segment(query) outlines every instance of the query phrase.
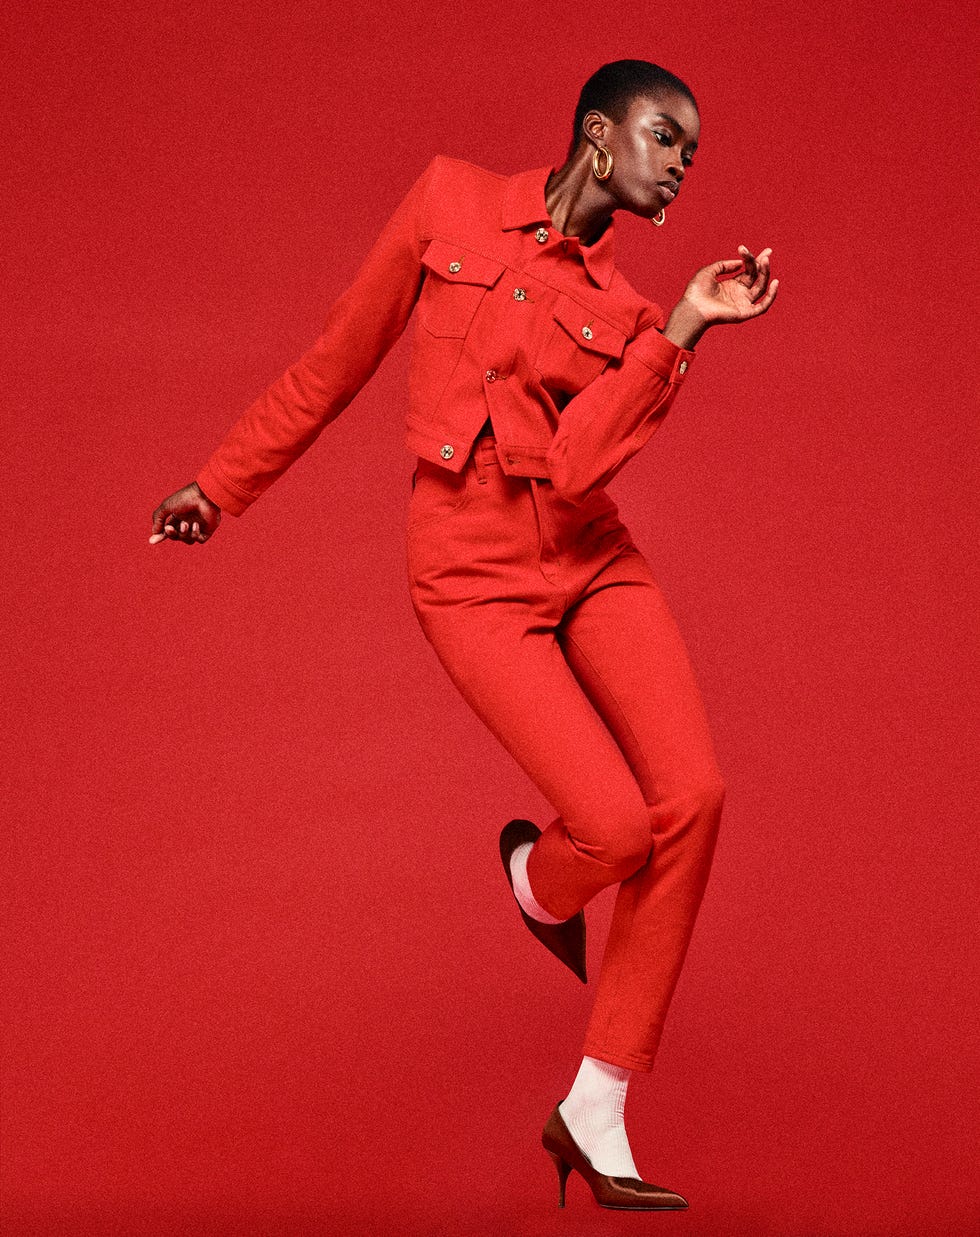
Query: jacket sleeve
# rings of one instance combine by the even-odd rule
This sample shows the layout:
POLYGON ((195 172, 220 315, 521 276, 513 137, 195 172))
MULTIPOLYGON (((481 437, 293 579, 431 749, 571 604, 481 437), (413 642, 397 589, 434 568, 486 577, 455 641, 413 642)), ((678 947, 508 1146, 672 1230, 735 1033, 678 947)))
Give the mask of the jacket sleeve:
POLYGON ((439 156, 434 158, 408 191, 360 266, 352 284, 331 306, 318 341, 243 413, 194 479, 206 496, 228 513, 239 516, 314 442, 324 427, 341 414, 372 375, 405 328, 420 293, 423 270, 421 260, 428 194, 439 156))
POLYGON ((595 488, 604 487, 650 438, 662 422, 678 391, 695 353, 679 347, 660 333, 667 320, 659 307, 652 304, 640 315, 640 330, 626 345, 621 356, 564 406, 546 461, 554 490, 569 502, 580 505, 595 488))

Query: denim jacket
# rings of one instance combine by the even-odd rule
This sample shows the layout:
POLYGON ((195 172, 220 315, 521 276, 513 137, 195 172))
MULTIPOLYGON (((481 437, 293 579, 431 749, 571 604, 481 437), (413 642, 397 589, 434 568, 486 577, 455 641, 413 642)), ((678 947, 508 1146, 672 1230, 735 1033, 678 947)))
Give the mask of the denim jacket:
POLYGON ((455 472, 462 470, 489 416, 503 472, 549 479, 559 495, 576 505, 607 483, 648 440, 664 418, 694 355, 663 337, 664 311, 634 291, 614 265, 613 221, 591 246, 562 235, 551 222, 544 200, 550 165, 507 176, 447 156, 435 156, 409 190, 363 261, 350 287, 331 305, 320 337, 234 424, 196 478, 204 493, 224 510, 240 516, 355 398, 417 311, 409 368, 406 443, 412 453, 455 472))

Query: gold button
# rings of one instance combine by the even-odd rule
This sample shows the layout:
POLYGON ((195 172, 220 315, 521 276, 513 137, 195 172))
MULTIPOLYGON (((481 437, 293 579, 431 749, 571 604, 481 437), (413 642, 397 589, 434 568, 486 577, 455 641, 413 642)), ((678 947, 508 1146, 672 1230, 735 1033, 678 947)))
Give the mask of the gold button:
POLYGON ((688 367, 688 363, 686 360, 682 360, 679 365, 678 368, 680 374, 683 375, 686 371, 688 367))
POLYGON ((450 444, 445 444, 440 448, 440 453, 443 458, 448 460, 454 455, 454 447, 450 444))
POLYGON ((586 340, 591 340, 593 337, 593 333, 590 327, 587 325, 582 328, 582 334, 586 340))
POLYGON ((526 298, 526 290, 520 287, 514 288, 513 296, 516 301, 524 301, 526 298))
POLYGON ((486 371, 485 377, 487 382, 493 382, 497 379, 497 374, 494 369, 490 369, 486 371))
POLYGON ((535 239, 540 243, 545 243, 549 238, 548 230, 544 227, 539 227, 535 234, 535 239))
POLYGON ((461 263, 459 261, 455 261, 450 263, 448 268, 450 272, 455 274, 460 271, 461 267, 461 263))

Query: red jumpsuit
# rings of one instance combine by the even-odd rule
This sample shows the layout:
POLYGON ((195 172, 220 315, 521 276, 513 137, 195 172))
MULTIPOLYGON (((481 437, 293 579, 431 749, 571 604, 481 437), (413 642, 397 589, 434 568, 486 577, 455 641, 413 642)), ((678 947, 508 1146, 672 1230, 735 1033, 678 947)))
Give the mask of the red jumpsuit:
POLYGON ((417 310, 409 377, 407 444, 418 457, 408 512, 408 577, 413 606, 424 633, 461 694, 549 800, 557 814, 529 855, 527 874, 536 901, 554 917, 569 918, 608 884, 620 883, 582 1053, 628 1068, 650 1071, 707 883, 725 794, 698 686, 681 636, 656 582, 603 486, 656 432, 694 356, 663 337, 664 311, 635 292, 614 265, 612 222, 590 247, 558 232, 547 213, 544 189, 551 165, 507 176, 437 155, 411 187, 359 269, 352 286, 331 306, 321 338, 233 426, 196 478, 206 496, 239 516, 355 397, 417 310))

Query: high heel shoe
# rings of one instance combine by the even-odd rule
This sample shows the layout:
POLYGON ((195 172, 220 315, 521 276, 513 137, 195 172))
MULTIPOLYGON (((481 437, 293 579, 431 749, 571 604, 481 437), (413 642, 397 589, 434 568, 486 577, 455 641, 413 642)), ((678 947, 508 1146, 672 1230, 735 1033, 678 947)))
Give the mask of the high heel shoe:
POLYGON ((575 1142, 556 1105, 547 1122, 542 1135, 542 1144, 555 1164, 559 1179, 559 1207, 565 1207, 565 1183, 572 1169, 577 1170, 590 1186, 597 1203, 604 1208, 639 1210, 683 1209, 688 1207, 687 1201, 680 1195, 664 1188, 635 1178, 608 1176, 597 1172, 575 1142))
MULTIPOLYGON (((518 908, 525 923, 533 935, 577 975, 583 983, 587 983, 586 964, 586 929, 584 912, 580 911, 569 919, 556 924, 550 924, 530 917, 518 903, 518 908)), ((517 819, 509 822, 502 831, 500 837, 500 853, 508 882, 513 893, 513 879, 510 862, 513 851, 524 842, 535 842, 542 832, 530 821, 517 819)))

